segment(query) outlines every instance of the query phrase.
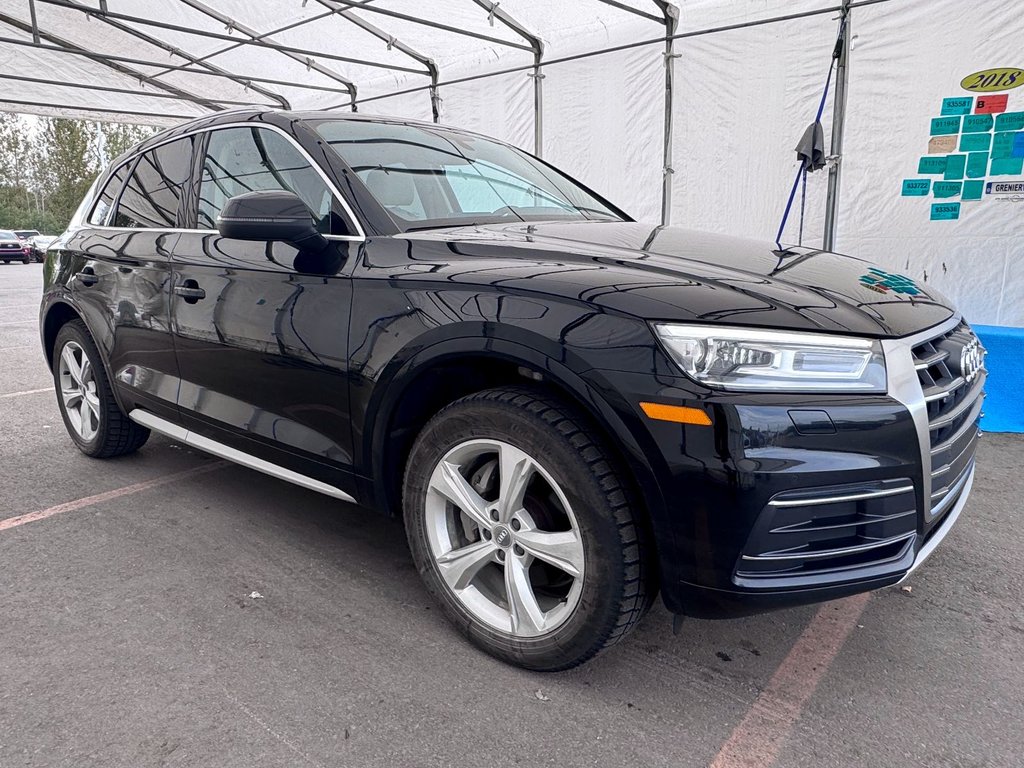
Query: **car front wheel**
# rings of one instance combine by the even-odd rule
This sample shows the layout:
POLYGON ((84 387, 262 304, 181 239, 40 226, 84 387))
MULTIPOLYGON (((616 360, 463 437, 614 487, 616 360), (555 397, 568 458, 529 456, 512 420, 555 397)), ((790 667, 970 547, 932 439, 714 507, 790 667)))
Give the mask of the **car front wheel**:
POLYGON ((404 513, 411 552, 427 587, 459 629, 475 644, 502 660, 531 669, 551 671, 575 667, 625 636, 648 609, 651 590, 644 533, 634 516, 627 487, 610 456, 573 410, 557 400, 531 390, 511 388, 483 391, 457 401, 440 412, 418 436, 407 465, 404 492, 404 513))

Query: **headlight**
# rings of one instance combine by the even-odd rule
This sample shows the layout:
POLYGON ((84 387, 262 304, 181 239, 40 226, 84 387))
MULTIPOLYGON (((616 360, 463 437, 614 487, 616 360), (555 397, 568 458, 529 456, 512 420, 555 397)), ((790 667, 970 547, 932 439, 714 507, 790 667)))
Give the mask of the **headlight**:
POLYGON ((886 392, 886 374, 880 343, 867 339, 816 334, 805 334, 737 328, 728 328, 657 323, 652 326, 671 357, 689 377, 704 385, 732 390, 759 390, 817 392, 886 392))

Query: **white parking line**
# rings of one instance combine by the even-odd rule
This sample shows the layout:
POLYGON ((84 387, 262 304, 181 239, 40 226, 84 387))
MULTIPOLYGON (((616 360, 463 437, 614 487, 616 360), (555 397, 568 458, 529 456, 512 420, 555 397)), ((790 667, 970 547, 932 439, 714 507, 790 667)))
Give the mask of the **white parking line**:
POLYGON ((55 391, 53 387, 48 387, 48 388, 29 390, 9 393, 0 394, 0 399, 4 399, 28 395, 29 395, 55 391))

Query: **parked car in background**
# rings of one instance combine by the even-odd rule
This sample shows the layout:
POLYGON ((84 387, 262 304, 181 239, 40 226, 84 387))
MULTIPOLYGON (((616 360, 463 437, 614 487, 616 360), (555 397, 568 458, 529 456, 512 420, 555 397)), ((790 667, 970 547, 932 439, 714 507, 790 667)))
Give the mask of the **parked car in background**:
POLYGON ((55 236, 44 235, 38 234, 30 238, 30 245, 32 254, 37 262, 43 262, 45 259, 47 248, 58 238, 55 236))
POLYGON ((6 265, 13 261, 21 261, 26 264, 32 260, 31 247, 27 242, 22 240, 14 231, 6 230, 0 230, 0 258, 6 265))
POLYGON ((897 584, 925 560, 955 524, 972 486, 985 379, 984 349, 954 305, 930 287, 843 255, 638 222, 557 169, 517 148, 473 133, 397 119, 244 109, 185 123, 139 144, 102 175, 47 259, 40 317, 41 337, 66 429, 81 452, 101 459, 136 451, 153 431, 321 493, 403 515, 414 563, 431 593, 462 634, 495 657, 539 671, 571 668, 624 637, 660 594, 671 613, 719 618, 826 600, 897 584))

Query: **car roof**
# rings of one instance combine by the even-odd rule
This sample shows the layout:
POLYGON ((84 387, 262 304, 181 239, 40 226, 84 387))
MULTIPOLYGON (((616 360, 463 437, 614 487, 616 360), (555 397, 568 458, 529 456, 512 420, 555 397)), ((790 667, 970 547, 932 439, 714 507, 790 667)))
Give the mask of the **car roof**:
POLYGON ((480 136, 495 141, 501 141, 465 129, 409 118, 367 114, 329 111, 289 111, 262 107, 242 107, 221 111, 178 124, 154 135, 139 143, 111 163, 111 167, 119 165, 123 158, 133 156, 181 135, 192 133, 198 130, 215 128, 219 125, 247 122, 271 124, 283 127, 290 122, 327 120, 409 125, 417 126, 431 131, 446 132, 480 136))

